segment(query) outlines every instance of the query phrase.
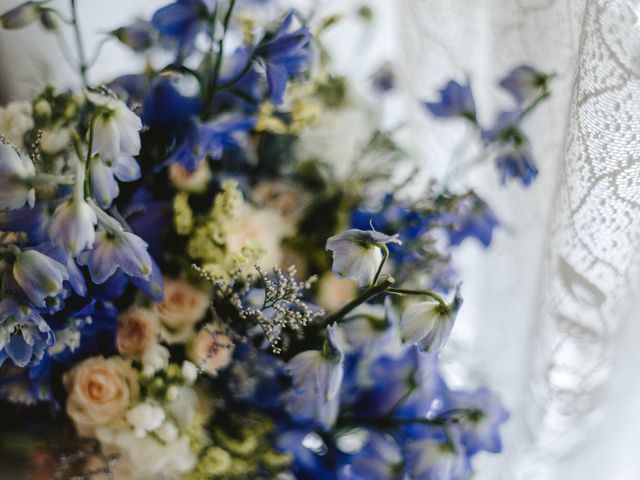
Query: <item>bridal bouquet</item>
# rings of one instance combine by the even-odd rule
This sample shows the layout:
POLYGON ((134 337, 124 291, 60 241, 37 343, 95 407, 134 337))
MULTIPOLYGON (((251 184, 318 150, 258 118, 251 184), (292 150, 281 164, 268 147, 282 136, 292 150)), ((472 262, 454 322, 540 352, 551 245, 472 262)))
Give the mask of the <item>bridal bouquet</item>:
MULTIPOLYGON (((107 34, 145 57, 146 69, 98 85, 87 82, 91 59, 84 50, 75 0, 68 13, 59 11, 46 1, 30 1, 0 16, 5 30, 38 23, 63 44, 66 57, 78 70, 82 88, 63 91, 50 86, 30 102, 13 102, 0 110, 0 277, 0 394, 5 401, 2 449, 16 439, 52 478, 193 479, 467 479, 472 475, 472 460, 476 453, 501 451, 499 429, 509 415, 487 387, 459 390, 448 387, 438 362, 462 304, 459 281, 450 260, 457 246, 471 238, 488 248, 499 222, 489 206, 473 190, 435 181, 411 195, 397 172, 412 161, 391 129, 383 127, 381 102, 398 89, 391 66, 385 65, 373 74, 365 96, 348 78, 333 73, 331 57, 323 41, 342 19, 284 11, 271 1, 178 0, 157 10, 150 20, 139 20, 107 34), (76 37, 74 50, 63 42, 66 28, 76 37)), ((481 126, 469 82, 452 81, 421 106, 425 115, 471 125, 477 155, 457 165, 494 161, 501 181, 531 184, 537 173, 521 123, 548 94, 549 76, 526 65, 510 71, 499 84, 513 99, 490 128, 481 126)), ((366 23, 374 12, 364 7, 352 14, 366 23)))

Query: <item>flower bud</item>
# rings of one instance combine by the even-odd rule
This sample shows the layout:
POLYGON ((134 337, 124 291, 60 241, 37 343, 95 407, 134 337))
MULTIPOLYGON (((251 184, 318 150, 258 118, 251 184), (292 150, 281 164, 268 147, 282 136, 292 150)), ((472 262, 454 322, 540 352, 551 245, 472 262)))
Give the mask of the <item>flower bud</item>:
POLYGON ((0 17, 0 23, 4 29, 18 29, 27 26, 37 20, 40 16, 42 12, 41 2, 32 1, 28 1, 8 11, 1 16, 0 17))

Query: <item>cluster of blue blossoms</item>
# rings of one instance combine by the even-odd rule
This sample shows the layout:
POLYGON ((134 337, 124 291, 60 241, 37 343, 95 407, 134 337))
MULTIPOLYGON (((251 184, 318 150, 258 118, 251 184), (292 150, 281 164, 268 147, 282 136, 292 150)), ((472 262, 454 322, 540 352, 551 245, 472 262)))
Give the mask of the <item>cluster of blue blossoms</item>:
MULTIPOLYGON (((239 272, 228 272, 227 285, 215 278, 211 317, 226 324, 224 333, 235 342, 233 366, 208 379, 224 409, 259 410, 273 419, 272 444, 292 457, 287 470, 298 479, 382 480, 397 479, 466 479, 472 476, 471 460, 479 451, 501 452, 499 428, 509 417, 495 395, 483 387, 468 392, 449 389, 438 366, 438 354, 449 337, 462 301, 450 260, 455 247, 472 237, 488 248, 499 220, 489 205, 472 190, 457 192, 437 187, 418 202, 385 193, 374 209, 364 195, 327 181, 320 170, 296 163, 296 122, 304 123, 307 104, 288 98, 293 86, 314 82, 311 104, 336 105, 344 94, 342 79, 328 75, 316 81, 312 76, 316 40, 303 16, 291 10, 271 26, 257 28, 254 21, 234 17, 236 0, 178 0, 156 11, 149 21, 139 20, 108 34, 142 55, 170 51, 172 60, 162 67, 119 77, 106 86, 91 87, 85 78, 89 66, 80 43, 77 61, 84 87, 81 93, 47 91, 33 101, 33 127, 24 133, 21 146, 2 137, 0 148, 0 395, 12 401, 32 404, 43 402, 57 410, 66 401, 61 379, 64 373, 87 357, 116 355, 117 316, 144 296, 147 303, 163 300, 163 279, 191 275, 198 256, 185 257, 192 247, 175 226, 215 213, 227 179, 233 179, 250 203, 256 184, 280 182, 312 193, 299 201, 308 203, 291 241, 310 274, 327 274, 329 249, 335 275, 358 282, 357 298, 324 317, 312 294, 278 271, 273 304, 262 310, 246 306, 257 291, 267 303, 267 280, 259 269, 260 279, 242 280, 239 272), (55 155, 41 147, 42 131, 54 129, 67 140, 55 155), (269 351, 269 332, 259 330, 266 325, 287 337, 288 351, 269 351), (196 177, 206 169, 201 186, 184 188, 171 182, 171 174, 196 177), (298 320, 321 319, 287 331, 286 314, 298 320), (406 296, 427 297, 424 301, 405 306, 406 296), (192 216, 180 216, 177 204, 192 216), (394 288, 406 284, 418 289, 394 288)), ((492 152, 503 183, 514 178, 529 186, 538 174, 521 121, 548 95, 549 76, 525 65, 512 70, 499 84, 512 95, 516 107, 500 114, 491 129, 481 128, 470 86, 451 81, 440 92, 440 101, 423 103, 435 118, 460 117, 474 126, 484 149, 492 152)), ((67 18, 47 3, 30 1, 0 16, 2 27, 14 30, 39 20, 46 30, 57 31, 67 18)), ((374 88, 382 92, 395 88, 389 70, 374 78, 374 88)), ((171 347, 172 359, 186 357, 184 345, 171 347)), ((203 244, 221 233, 218 217, 203 244)), ((265 2, 237 0, 248 9, 265 2)), ((78 28, 75 1, 71 1, 74 28, 78 28)), ((320 30, 328 28, 336 18, 325 20, 320 30)))

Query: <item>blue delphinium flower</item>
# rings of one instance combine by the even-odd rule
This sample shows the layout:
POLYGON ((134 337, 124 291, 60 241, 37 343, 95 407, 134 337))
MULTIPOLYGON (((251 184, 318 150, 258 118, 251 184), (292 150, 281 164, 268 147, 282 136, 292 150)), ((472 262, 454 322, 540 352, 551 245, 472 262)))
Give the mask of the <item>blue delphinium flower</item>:
POLYGON ((13 276, 17 283, 32 303, 39 307, 46 307, 49 299, 57 297, 62 291, 64 281, 69 279, 69 275, 67 269, 64 265, 50 257, 34 249, 26 250, 21 250, 17 248, 14 250, 15 260, 13 267, 13 276))
POLYGON ((516 67, 512 70, 499 82, 500 86, 509 92, 516 100, 519 104, 523 104, 529 100, 533 99, 537 95, 545 88, 550 77, 530 66, 524 65, 516 67))
POLYGON ((310 58, 309 47, 313 35, 305 25, 298 28, 293 27, 295 16, 294 12, 290 12, 274 35, 262 43, 256 50, 256 54, 265 61, 266 73, 270 100, 277 105, 282 103, 288 79, 299 74, 308 67, 310 58))
POLYGON ((469 82, 463 85, 451 79, 444 88, 439 91, 441 99, 436 102, 424 102, 425 107, 436 117, 463 117, 473 122, 476 122, 476 107, 471 88, 469 82))
POLYGON ((533 162, 532 153, 527 142, 517 146, 509 147, 496 157, 496 165, 501 175, 501 183, 505 184, 508 180, 515 179, 519 179, 523 186, 530 186, 538 174, 538 170, 533 162))
POLYGON ((503 184, 512 179, 519 179, 524 186, 529 186, 537 176, 538 171, 533 161, 532 154, 527 137, 521 129, 522 112, 519 107, 513 110, 500 112, 494 124, 490 129, 482 131, 482 137, 485 143, 496 143, 500 150, 496 158, 496 165, 501 175, 501 180, 503 184))
POLYGON ((169 158, 166 163, 179 163, 189 171, 194 171, 198 163, 206 159, 218 160, 222 157, 225 148, 239 146, 234 134, 250 130, 255 124, 255 119, 233 117, 223 118, 205 124, 202 124, 194 121, 183 143, 179 145, 169 158))
POLYGON ((484 247, 488 247, 491 244, 494 228, 500 224, 495 214, 488 204, 472 192, 461 197, 456 203, 454 211, 444 213, 437 218, 436 223, 446 229, 450 244, 455 246, 459 245, 467 238, 473 237, 479 240, 484 247))
POLYGON ((164 135, 170 136, 170 141, 176 135, 189 126, 191 118, 198 114, 201 108, 201 102, 199 98, 182 95, 169 79, 159 79, 152 87, 150 91, 144 100, 142 110, 142 117, 143 123, 152 129, 158 131, 164 135))
POLYGON ((88 266, 93 283, 100 284, 104 282, 120 269, 128 276, 148 280, 153 272, 152 260, 147 250, 147 243, 137 236, 123 230, 118 231, 114 230, 106 231, 102 230, 97 232, 93 249, 80 255, 78 259, 79 263, 88 266))
POLYGON ((331 251, 333 255, 333 271, 338 277, 357 280, 362 288, 372 283, 383 258, 383 249, 387 243, 400 243, 397 235, 391 236, 372 230, 367 231, 355 229, 350 229, 329 238, 326 244, 326 250, 331 251))
POLYGON ((187 56, 192 52, 197 35, 207 27, 209 17, 217 0, 178 0, 157 10, 152 17, 151 23, 160 32, 161 36, 171 39, 177 42, 177 54, 178 60, 182 59, 187 56))
POLYGON ((37 364, 42 358, 46 349, 54 344, 55 338, 50 328, 40 315, 30 307, 12 297, 5 297, 0 303, 0 366, 7 358, 11 359, 16 366, 23 367, 30 364, 37 364))
POLYGON ((404 460, 401 449, 397 442, 391 436, 386 436, 378 432, 372 431, 368 433, 368 438, 364 448, 351 457, 348 458, 347 465, 340 470, 338 480, 402 480, 404 477, 404 460))
POLYGON ((323 351, 313 350, 301 352, 295 356, 287 363, 285 370, 292 378, 292 390, 284 394, 283 399, 288 409, 294 416, 306 419, 313 419, 326 428, 330 428, 335 421, 339 412, 340 393, 344 372, 343 364, 344 360, 344 353, 337 339, 337 324, 327 327, 327 338, 323 351))
POLYGON ((140 19, 138 19, 129 25, 121 27, 111 32, 114 37, 137 53, 141 53, 150 48, 153 44, 153 29, 151 24, 147 21, 140 19))
POLYGON ((28 234, 29 241, 34 244, 38 244, 46 239, 47 233, 54 210, 59 203, 57 200, 50 202, 38 202, 33 208, 25 207, 13 210, 4 211, 0 213, 0 230, 7 232, 24 232, 28 234))
POLYGON ((27 204, 32 208, 35 202, 35 190, 27 182, 31 177, 35 175, 35 169, 32 161, 13 147, 5 143, 0 143, 0 209, 15 209, 20 208, 27 204))
POLYGON ((495 395, 485 387, 481 387, 472 392, 452 392, 449 399, 451 408, 460 409, 469 412, 457 423, 460 433, 460 440, 470 456, 480 451, 486 451, 498 453, 502 450, 502 444, 499 432, 500 425, 508 420, 509 415, 495 395))
POLYGON ((450 336, 458 311, 462 303, 462 298, 457 288, 451 304, 445 304, 432 298, 427 299, 409 307, 403 312, 400 323, 403 343, 414 344, 426 352, 438 353, 442 348, 450 336))

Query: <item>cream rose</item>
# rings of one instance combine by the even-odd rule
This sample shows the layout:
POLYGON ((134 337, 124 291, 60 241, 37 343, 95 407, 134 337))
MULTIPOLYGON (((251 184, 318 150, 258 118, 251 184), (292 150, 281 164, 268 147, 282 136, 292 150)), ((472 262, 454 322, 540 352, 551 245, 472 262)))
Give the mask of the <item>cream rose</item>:
POLYGON ((74 422, 80 436, 93 436, 96 428, 101 426, 110 425, 123 419, 129 405, 138 397, 139 389, 137 374, 129 362, 120 357, 112 357, 108 359, 101 357, 92 357, 78 364, 63 376, 64 386, 68 394, 66 409, 68 415, 74 422))
POLYGON ((160 336, 169 343, 183 342, 192 336, 194 325, 204 317, 210 304, 210 298, 209 294, 184 281, 165 279, 164 284, 164 300, 155 304, 154 308, 158 315, 160 323, 160 336))
POLYGON ((227 251, 233 253, 241 251, 244 246, 262 247, 266 253, 260 259, 260 263, 264 269, 268 271, 282 262, 282 251, 281 246, 282 240, 293 233, 293 227, 276 209, 270 208, 257 209, 245 204, 229 229, 226 244, 227 251))
POLYGON ((139 359, 154 341, 158 331, 157 320, 157 315, 151 310, 144 308, 132 308, 118 315, 118 326, 116 340, 118 351, 122 354, 129 357, 139 359))
POLYGON ((198 332, 196 336, 193 340, 189 350, 191 360, 204 371, 212 375, 217 375, 218 371, 228 366, 231 362, 234 349, 234 344, 229 336, 217 332, 213 326, 207 326, 198 332))

